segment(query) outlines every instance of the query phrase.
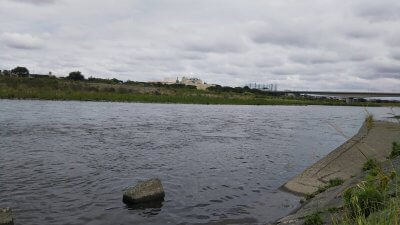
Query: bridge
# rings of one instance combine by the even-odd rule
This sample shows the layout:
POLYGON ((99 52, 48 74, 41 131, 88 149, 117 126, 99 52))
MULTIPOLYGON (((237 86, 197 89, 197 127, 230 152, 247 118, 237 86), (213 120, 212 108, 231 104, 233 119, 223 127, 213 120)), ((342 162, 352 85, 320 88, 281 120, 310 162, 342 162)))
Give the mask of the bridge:
POLYGON ((352 103, 354 98, 378 97, 400 97, 400 93, 388 92, 347 92, 327 91, 276 91, 276 93, 288 94, 303 95, 316 95, 323 96, 340 97, 345 98, 347 103, 351 104, 352 103))

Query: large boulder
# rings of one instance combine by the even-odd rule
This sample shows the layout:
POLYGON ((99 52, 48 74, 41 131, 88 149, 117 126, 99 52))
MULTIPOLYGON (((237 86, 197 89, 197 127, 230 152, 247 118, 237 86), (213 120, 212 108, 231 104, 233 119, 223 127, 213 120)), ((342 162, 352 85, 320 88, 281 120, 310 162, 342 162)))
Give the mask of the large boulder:
POLYGON ((0 209, 0 225, 11 225, 15 224, 13 222, 12 213, 10 208, 6 208, 4 209, 0 209))
POLYGON ((165 195, 165 193, 162 185, 160 179, 151 179, 138 183, 135 187, 131 187, 125 190, 123 194, 123 202, 127 204, 133 204, 146 202, 158 200, 160 201, 164 199, 165 195))

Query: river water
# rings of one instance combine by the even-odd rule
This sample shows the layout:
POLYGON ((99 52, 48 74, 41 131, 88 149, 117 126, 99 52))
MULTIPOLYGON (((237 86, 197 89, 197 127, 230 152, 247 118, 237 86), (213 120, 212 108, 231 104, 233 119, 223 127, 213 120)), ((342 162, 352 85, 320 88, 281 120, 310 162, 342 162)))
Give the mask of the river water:
MULTIPOLYGON (((341 144, 358 131, 366 114, 365 109, 360 107, 292 106, 237 106, 114 103, 100 102, 80 102, 0 100, 0 207, 12 207, 16 224, 32 225, 81 224, 265 224, 281 217, 298 207, 299 198, 278 189, 288 180, 341 144), (165 201, 159 206, 128 208, 122 202, 122 193, 124 189, 142 180, 156 176, 162 180, 166 193, 165 201)), ((367 108, 379 119, 388 117, 391 110, 387 108, 367 108)))

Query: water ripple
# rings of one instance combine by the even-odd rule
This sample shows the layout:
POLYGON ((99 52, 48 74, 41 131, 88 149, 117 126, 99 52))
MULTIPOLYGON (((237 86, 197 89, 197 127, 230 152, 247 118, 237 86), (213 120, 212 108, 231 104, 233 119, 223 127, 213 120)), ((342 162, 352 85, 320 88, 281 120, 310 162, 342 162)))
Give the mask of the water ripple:
MULTIPOLYGON (((350 136, 356 132, 362 122, 363 108, 345 107, 230 106, 170 105, 79 102, 26 101, 0 100, 0 207, 12 206, 18 224, 34 225, 83 224, 264 224, 288 213, 297 206, 298 198, 276 190, 279 186, 332 149, 344 142, 345 138, 327 123, 333 123, 350 136), (139 181, 151 177, 158 177, 162 179, 166 193, 165 201, 157 205, 125 206, 121 200, 123 190, 139 181)), ((368 110, 384 118, 390 110, 383 108, 368 110)))

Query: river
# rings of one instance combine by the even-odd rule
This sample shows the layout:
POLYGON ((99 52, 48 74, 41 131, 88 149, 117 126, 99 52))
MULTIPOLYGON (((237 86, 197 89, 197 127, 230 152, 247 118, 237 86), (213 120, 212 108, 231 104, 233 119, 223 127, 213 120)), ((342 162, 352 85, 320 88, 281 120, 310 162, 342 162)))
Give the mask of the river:
MULTIPOLYGON (((358 131, 368 110, 379 119, 388 119, 391 108, 338 107, 328 106, 236 106, 214 105, 145 104, 97 102, 0 100, 0 207, 12 207, 16 224, 32 225, 81 224, 265 224, 286 215, 299 205, 299 197, 280 191, 279 187, 288 180, 344 142, 358 131), (122 203, 122 191, 141 180, 158 176, 162 180, 166 193, 165 201, 160 206, 129 208, 122 203)), ((395 113, 400 114, 400 108, 394 108, 395 113)))

